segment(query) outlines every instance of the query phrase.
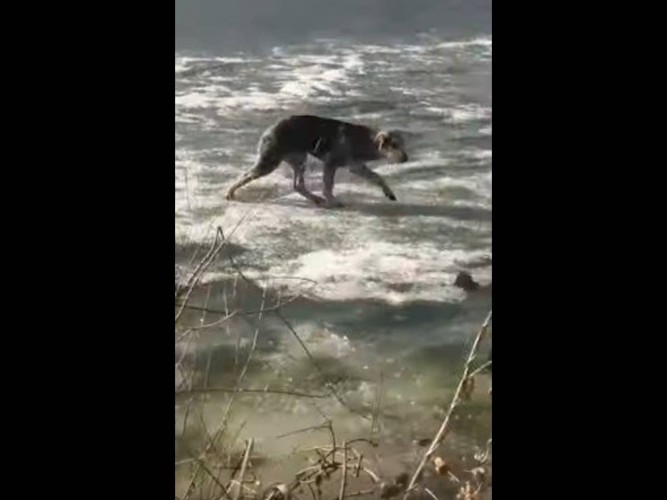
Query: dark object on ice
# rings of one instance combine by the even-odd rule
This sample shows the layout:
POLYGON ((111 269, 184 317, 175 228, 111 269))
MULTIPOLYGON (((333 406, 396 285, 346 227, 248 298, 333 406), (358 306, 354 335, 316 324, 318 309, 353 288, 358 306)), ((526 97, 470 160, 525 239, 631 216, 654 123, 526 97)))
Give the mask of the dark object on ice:
POLYGON ((469 272, 464 271, 460 271, 455 280, 454 285, 468 292, 476 291, 481 287, 472 277, 469 272))
POLYGON ((284 484, 276 484, 278 485, 271 486, 263 493, 262 498, 264 500, 286 500, 290 498, 288 487, 284 484))
POLYGON ((409 483, 410 477, 407 472, 403 472, 396 476, 395 480, 395 484, 404 488, 408 488, 407 487, 409 483))

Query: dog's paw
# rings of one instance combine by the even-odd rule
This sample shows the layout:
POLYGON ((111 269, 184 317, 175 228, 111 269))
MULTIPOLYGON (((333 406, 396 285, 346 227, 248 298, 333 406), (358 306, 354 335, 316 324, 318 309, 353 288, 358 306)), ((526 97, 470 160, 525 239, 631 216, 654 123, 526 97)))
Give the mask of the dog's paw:
POLYGON ((344 206, 343 203, 336 199, 330 199, 325 201, 324 206, 326 208, 341 208, 344 206))
POLYGON ((384 195, 389 199, 393 201, 396 201, 396 197, 393 192, 389 187, 385 186, 383 186, 382 189, 384 195))
POLYGON ((234 193, 230 191, 225 195, 225 199, 229 201, 235 200, 234 199, 234 193))

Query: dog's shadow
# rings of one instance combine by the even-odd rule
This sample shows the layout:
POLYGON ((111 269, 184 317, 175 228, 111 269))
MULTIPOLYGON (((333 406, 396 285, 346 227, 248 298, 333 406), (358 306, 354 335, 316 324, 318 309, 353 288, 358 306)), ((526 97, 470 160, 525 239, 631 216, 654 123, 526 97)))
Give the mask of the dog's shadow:
MULTIPOLYGON (((383 217, 410 216, 424 216, 447 217, 464 221, 488 222, 492 221, 492 213, 489 209, 447 205, 429 205, 409 203, 403 203, 399 201, 391 202, 392 201, 374 203, 362 202, 342 197, 337 197, 344 206, 332 208, 322 208, 332 213, 343 212, 356 212, 360 214, 383 217)), ((276 198, 265 201, 269 203, 286 207, 310 208, 317 209, 318 207, 307 200, 295 199, 276 198)))
POLYGON ((390 202, 370 203, 341 199, 343 206, 335 209, 339 211, 358 212, 365 215, 382 216, 425 216, 448 217, 460 220, 489 222, 492 218, 491 210, 480 208, 446 205, 429 205, 409 203, 401 203, 400 201, 390 202))
MULTIPOLYGON (((490 209, 450 205, 432 205, 409 203, 399 201, 391 201, 384 199, 374 202, 367 202, 361 201, 353 195, 342 195, 336 197, 344 206, 324 209, 333 213, 338 212, 355 212, 366 215, 390 217, 401 216, 424 216, 447 217, 465 221, 488 222, 492 221, 492 213, 490 209)), ((251 201, 272 204, 287 207, 318 209, 316 205, 305 199, 296 196, 292 193, 278 193, 274 185, 270 187, 252 187, 237 197, 237 202, 247 202, 251 201)), ((319 195, 319 186, 313 186, 314 192, 319 195)))

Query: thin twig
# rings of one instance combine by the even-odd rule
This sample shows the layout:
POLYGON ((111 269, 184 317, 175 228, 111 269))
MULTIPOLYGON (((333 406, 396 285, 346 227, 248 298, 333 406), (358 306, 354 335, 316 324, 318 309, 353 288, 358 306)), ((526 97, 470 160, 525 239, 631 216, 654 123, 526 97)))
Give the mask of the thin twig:
POLYGON ((199 420, 201 428, 204 432, 204 434, 207 440, 207 442, 211 443, 212 449, 213 447, 213 438, 212 438, 205 420, 204 415, 204 407, 199 405, 198 410, 199 420))
POLYGON ((460 379, 446 415, 440 427, 429 448, 425 453, 410 482, 403 499, 407 500, 409 493, 414 487, 423 469, 433 453, 442 440, 447 430, 451 416, 458 402, 464 383, 468 380, 471 363, 474 359, 480 342, 487 330, 492 317, 492 313, 490 310, 482 326, 479 330, 476 336, 465 363, 462 375, 460 379))
POLYGON ((212 350, 209 350, 207 358, 207 362, 205 375, 204 382, 204 387, 207 389, 209 384, 210 368, 212 356, 212 350))
POLYGON ((180 467, 178 466, 186 465, 192 463, 196 461, 196 459, 192 458, 186 458, 188 459, 183 459, 175 462, 175 467, 180 467))
POLYGON ((372 495, 375 491, 374 489, 368 489, 366 490, 361 490, 356 492, 350 493, 345 495, 345 498, 350 498, 360 496, 372 495))
POLYGON ((248 393, 289 395, 291 396, 309 398, 326 398, 331 397, 327 394, 317 394, 305 393, 294 391, 274 389, 276 390, 260 389, 236 388, 195 388, 187 390, 176 391, 175 395, 184 394, 207 393, 214 393, 218 392, 223 393, 248 393))
MULTIPOLYGON (((312 426, 282 434, 279 435, 274 437, 275 439, 279 439, 293 435, 311 431, 313 430, 324 429, 328 428, 328 424, 324 424, 320 425, 312 426)), ((324 397, 329 397, 328 395, 324 395, 324 397)))
POLYGON ((253 438, 249 438, 242 464, 238 482, 239 486, 234 496, 233 500, 238 500, 242 494, 243 486, 243 482, 246 471, 248 460, 253 444, 253 438))
MULTIPOLYGON (((252 212, 251 208, 242 215, 232 230, 227 238, 225 238, 222 228, 218 226, 214 243, 206 256, 199 264, 189 279, 186 285, 187 291, 185 297, 177 314, 175 320, 177 324, 189 300, 192 293, 200 278, 217 255, 227 244, 229 240, 233 235, 246 217, 252 212), (218 243, 218 237, 220 237, 220 243, 218 243)), ((181 290, 176 290, 176 299, 182 294, 181 290)))
POLYGON ((309 472, 311 472, 320 468, 320 464, 316 465, 310 466, 297 472, 294 476, 298 479, 302 479, 300 477, 309 472))
POLYGON ((487 367, 492 365, 492 361, 490 360, 489 360, 473 371, 468 375, 469 378, 475 376, 479 373, 486 369, 487 367))
POLYGON ((429 494, 433 499, 438 500, 439 500, 437 496, 429 489, 428 488, 424 488, 424 489, 428 495, 429 494))
MULTIPOLYGON (((226 244, 222 228, 218 227, 215 239, 209 251, 192 273, 185 286, 187 289, 181 305, 175 318, 175 323, 177 323, 183 313, 185 305, 187 305, 191 295, 197 284, 201 276, 212 263, 215 256, 226 244), (218 237, 220 237, 220 241, 218 241, 218 237)), ((179 298, 182 293, 181 289, 176 291, 176 298, 179 298)))
POLYGON ((374 472, 366 467, 362 466, 361 470, 368 474, 371 479, 375 484, 380 483, 380 479, 378 475, 374 472))
POLYGON ((229 498, 229 496, 223 485, 221 484, 217 478, 208 468, 205 464, 203 460, 199 459, 201 460, 197 460, 197 461, 200 466, 211 478, 221 489, 222 493, 225 497, 225 498, 229 498))
POLYGON ((363 454, 359 454, 358 457, 358 462, 356 466, 354 474, 357 479, 359 477, 359 473, 362 465, 363 458, 363 454))
POLYGON ((335 459, 335 452, 337 448, 336 443, 336 439, 335 434, 331 420, 327 420, 327 426, 331 435, 332 439, 332 451, 334 455, 334 461, 335 459))
MULTIPOLYGON (((231 459, 232 453, 228 451, 237 440, 239 436, 244 429, 247 423, 245 418, 238 427, 233 436, 232 436, 223 443, 221 453, 226 454, 227 457, 231 459)), ((242 457, 238 463, 233 469, 233 471, 230 477, 233 477, 236 473, 236 472, 240 467, 242 461, 242 457)))
POLYGON ((343 454, 342 471, 342 475, 339 493, 339 500, 344 500, 345 494, 346 483, 347 475, 347 444, 345 440, 343 442, 343 454))
POLYGON ((372 446, 373 447, 377 447, 378 443, 372 440, 371 440, 364 438, 357 438, 348 442, 348 445, 359 442, 364 442, 372 446))
POLYGON ((184 437, 187 428, 187 424, 191 406, 192 400, 192 398, 190 398, 187 403, 185 409, 185 413, 184 415, 181 436, 184 437))
MULTIPOLYGON (((190 288, 196 277, 200 268, 205 264, 209 257, 212 253, 218 243, 218 235, 221 230, 218 226, 214 240, 209 250, 204 257, 199 263, 193 272, 188 279, 184 286, 178 286, 175 292, 175 297, 178 298, 182 293, 183 288, 190 288)), ((199 250, 199 247, 197 247, 195 252, 190 263, 192 263, 197 254, 199 250)), ((210 231, 210 225, 209 228, 210 231)))
POLYGON ((317 500, 318 496, 316 495, 314 490, 313 489, 311 484, 310 483, 306 483, 306 485, 308 488, 310 492, 313 499, 313 500, 317 500))
POLYGON ((258 339, 260 326, 263 319, 263 311, 265 305, 266 293, 266 289, 264 289, 262 296, 262 300, 260 308, 262 309, 262 311, 259 315, 257 325, 255 329, 251 346, 250 351, 247 358, 245 363, 239 376, 239 380, 238 385, 243 380, 247 371, 251 358, 256 350, 257 340, 258 339))
POLYGON ((377 392, 376 401, 372 416, 371 428, 370 437, 372 438, 375 434, 376 426, 378 423, 378 418, 380 411, 384 387, 384 380, 383 373, 381 370, 380 375, 380 379, 377 392))
MULTIPOLYGON (((229 319, 234 316, 239 315, 247 315, 245 316, 256 315, 262 313, 271 312, 287 305, 303 297, 303 294, 297 294, 284 301, 277 304, 269 308, 244 311, 236 310, 230 313, 230 312, 212 308, 186 304, 184 307, 190 310, 222 315, 224 317, 214 322, 206 325, 202 325, 192 328, 197 329, 207 328, 215 325, 222 321, 229 319)), ((184 305, 180 303, 176 305, 184 305)))

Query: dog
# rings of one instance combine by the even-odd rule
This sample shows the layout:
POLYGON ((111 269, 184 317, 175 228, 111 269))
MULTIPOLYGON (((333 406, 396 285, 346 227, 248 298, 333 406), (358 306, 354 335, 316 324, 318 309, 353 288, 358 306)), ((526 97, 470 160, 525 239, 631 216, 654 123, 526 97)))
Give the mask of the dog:
POLYGON ((393 163, 402 163, 408 161, 408 156, 404 150, 401 137, 396 133, 372 128, 335 119, 309 115, 293 115, 279 121, 265 130, 258 143, 257 159, 253 167, 239 178, 227 191, 226 200, 233 200, 238 189, 257 179, 272 173, 284 161, 290 165, 294 171, 293 184, 294 190, 318 206, 331 207, 343 206, 333 195, 335 173, 338 168, 346 166, 353 173, 380 187, 387 198, 395 202, 396 197, 383 178, 366 166, 364 162, 386 159, 393 163), (304 181, 305 166, 308 155, 314 156, 324 164, 323 179, 323 197, 314 194, 306 188, 304 181))

